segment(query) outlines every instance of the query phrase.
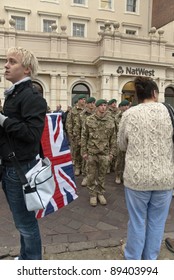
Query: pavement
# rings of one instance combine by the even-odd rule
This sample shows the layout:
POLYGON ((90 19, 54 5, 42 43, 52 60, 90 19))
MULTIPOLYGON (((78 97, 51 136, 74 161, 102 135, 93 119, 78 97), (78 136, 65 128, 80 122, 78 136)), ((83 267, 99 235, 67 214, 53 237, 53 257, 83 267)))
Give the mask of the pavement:
MULTIPOLYGON (((96 208, 89 205, 89 198, 87 188, 81 186, 82 176, 76 177, 76 181, 78 197, 75 201, 53 213, 39 220, 39 224, 42 238, 43 252, 43 259, 49 259, 123 259, 122 244, 125 243, 126 238, 128 215, 125 203, 124 190, 123 185, 117 185, 114 181, 116 175, 112 172, 106 176, 106 193, 107 205, 103 206, 98 204, 96 208)), ((16 229, 2 189, 0 187, 0 259, 13 259, 19 252, 19 235, 16 229)), ((174 197, 171 204, 170 210, 166 224, 164 238, 169 237, 174 238, 174 197)), ((159 259, 174 259, 174 254, 167 250, 163 241, 159 259)))

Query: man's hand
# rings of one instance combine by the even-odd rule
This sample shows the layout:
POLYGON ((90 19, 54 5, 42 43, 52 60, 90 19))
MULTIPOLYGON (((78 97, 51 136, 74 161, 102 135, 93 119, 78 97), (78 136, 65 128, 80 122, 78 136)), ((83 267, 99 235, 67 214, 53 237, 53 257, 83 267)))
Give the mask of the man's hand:
POLYGON ((3 115, 0 113, 0 126, 4 127, 3 126, 4 122, 7 117, 3 115))

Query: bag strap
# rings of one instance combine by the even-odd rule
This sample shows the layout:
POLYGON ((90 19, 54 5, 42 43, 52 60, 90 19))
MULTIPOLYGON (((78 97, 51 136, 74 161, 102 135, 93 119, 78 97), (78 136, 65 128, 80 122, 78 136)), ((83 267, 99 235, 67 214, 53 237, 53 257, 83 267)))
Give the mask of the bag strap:
POLYGON ((10 160, 15 168, 18 175, 20 179, 21 183, 23 186, 27 186, 28 185, 28 181, 19 162, 17 158, 16 157, 14 150, 13 152, 11 141, 9 136, 7 132, 7 136, 8 144, 10 149, 10 153, 8 155, 9 160, 10 160))
MULTIPOLYGON (((171 120, 173 128, 174 130, 174 109, 171 105, 167 103, 163 103, 163 104, 168 110, 171 120)), ((174 141, 174 132, 173 134, 173 143, 174 141)))

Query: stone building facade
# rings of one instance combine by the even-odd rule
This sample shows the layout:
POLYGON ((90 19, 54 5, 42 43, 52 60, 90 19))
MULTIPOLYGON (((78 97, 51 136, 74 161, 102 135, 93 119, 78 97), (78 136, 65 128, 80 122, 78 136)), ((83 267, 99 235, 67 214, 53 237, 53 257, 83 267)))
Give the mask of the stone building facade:
POLYGON ((33 50, 39 61, 39 70, 38 75, 34 82, 41 86, 43 94, 52 110, 55 110, 57 104, 61 104, 64 111, 68 105, 73 105, 79 93, 83 93, 87 96, 95 96, 96 99, 103 98, 109 99, 116 98, 119 102, 125 97, 134 103, 135 97, 134 87, 132 82, 137 75, 150 76, 157 82, 160 90, 160 101, 168 100, 173 106, 174 86, 174 52, 173 43, 168 36, 167 30, 152 28, 152 14, 153 0, 99 0, 95 1, 91 0, 35 0, 25 1, 21 0, 15 1, 15 8, 14 5, 14 0, 2 0, 0 5, 0 97, 3 102, 3 91, 11 85, 3 78, 6 50, 12 46, 19 46, 33 50))

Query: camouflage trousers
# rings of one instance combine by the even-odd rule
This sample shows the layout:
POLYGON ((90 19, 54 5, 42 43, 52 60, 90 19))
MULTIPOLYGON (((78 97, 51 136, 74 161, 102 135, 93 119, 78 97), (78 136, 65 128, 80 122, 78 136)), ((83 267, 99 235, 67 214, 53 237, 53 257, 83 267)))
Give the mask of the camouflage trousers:
POLYGON ((106 175, 109 162, 109 155, 89 155, 88 158, 86 165, 87 175, 87 187, 89 191, 89 195, 92 196, 97 196, 97 194, 103 194, 105 191, 105 177, 106 175))
POLYGON ((87 164, 86 160, 82 159, 82 170, 81 168, 82 172, 82 175, 85 176, 87 175, 87 164))
POLYGON ((82 162, 81 149, 80 145, 75 144, 77 143, 72 143, 71 141, 71 152, 73 161, 75 168, 80 169, 81 171, 82 166, 82 162))
POLYGON ((117 157, 115 156, 114 155, 111 161, 110 160, 109 167, 111 172, 115 172, 115 169, 117 157))
POLYGON ((125 164, 125 152, 124 152, 120 150, 118 150, 117 155, 115 167, 116 177, 120 177, 121 180, 123 180, 123 175, 125 164))

